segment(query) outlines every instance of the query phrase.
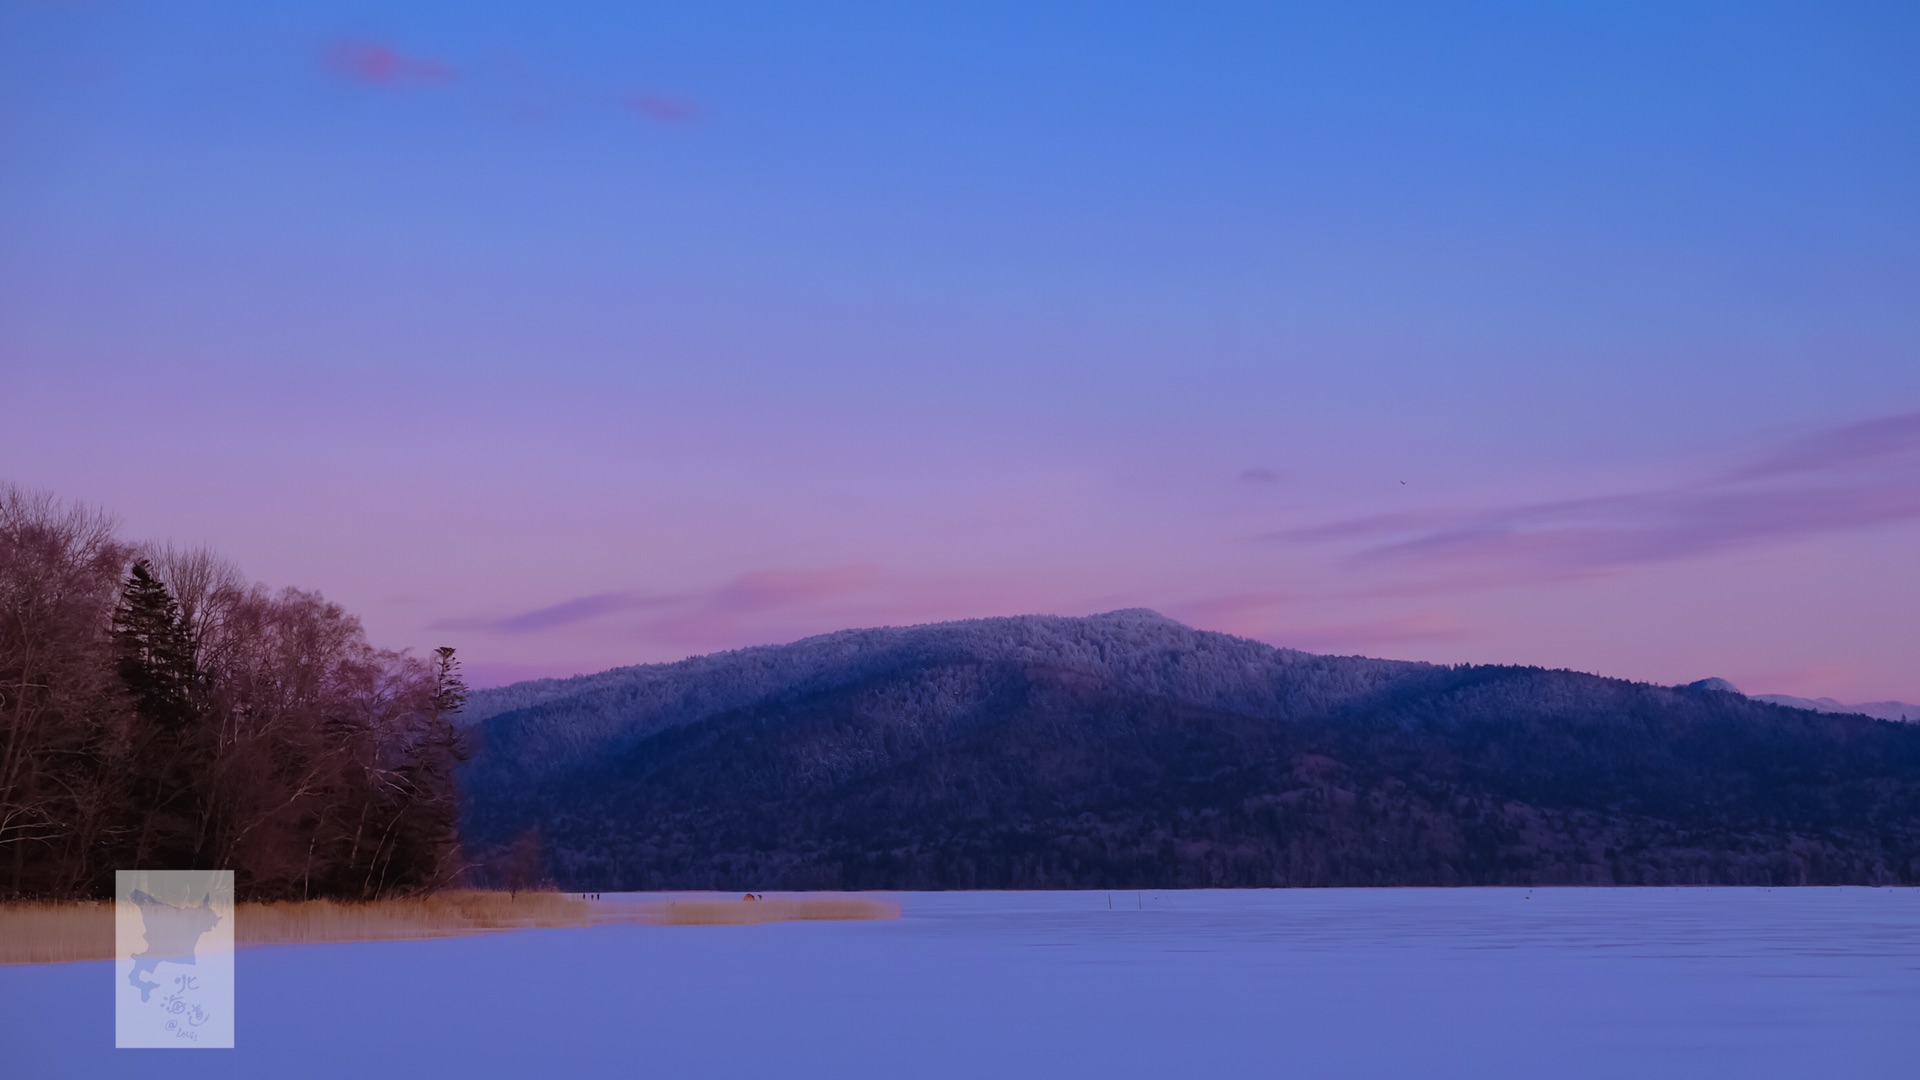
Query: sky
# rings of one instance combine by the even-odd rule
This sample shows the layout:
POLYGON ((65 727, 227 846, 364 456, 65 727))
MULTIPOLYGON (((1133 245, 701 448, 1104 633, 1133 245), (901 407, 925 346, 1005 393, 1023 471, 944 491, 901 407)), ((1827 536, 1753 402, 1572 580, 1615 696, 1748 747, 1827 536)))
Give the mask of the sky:
POLYGON ((267 584, 317 589, 359 614, 378 645, 458 648, 479 685, 681 657, 857 626, 1148 606, 1192 625, 1305 649, 1439 661, 1543 664, 1660 683, 1724 676, 1749 691, 1920 701, 1920 63, 1920 7, 1910 4, 580 4, 155 4, 13 1, 0 6, 0 478, 113 510, 129 536, 217 548, 267 584))

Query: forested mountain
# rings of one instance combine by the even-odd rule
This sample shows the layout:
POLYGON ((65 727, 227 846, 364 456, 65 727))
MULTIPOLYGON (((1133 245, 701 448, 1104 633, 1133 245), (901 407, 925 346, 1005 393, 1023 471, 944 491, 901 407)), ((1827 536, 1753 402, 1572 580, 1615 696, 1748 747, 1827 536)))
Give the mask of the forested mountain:
MULTIPOLYGON (((564 776, 578 763, 599 761, 665 729, 776 700, 790 700, 887 677, 911 684, 920 674, 960 664, 1038 664, 1080 672, 1124 693, 1155 696, 1262 716, 1309 711, 1339 699, 1368 691, 1424 664, 1311 655, 1221 634, 1195 631, 1149 610, 1127 610, 1081 619, 1039 616, 987 619, 910 627, 846 630, 785 645, 744 649, 667 664, 639 665, 581 677, 538 680, 472 693, 460 717, 465 724, 480 724, 488 751, 468 771, 473 790, 511 791, 548 776, 564 776)), ((959 703, 943 700, 940 686, 920 686, 903 709, 939 711, 959 703)))
POLYGON ((1144 610, 1079 619, 1027 617, 835 633, 795 643, 476 693, 469 707, 475 753, 464 774, 467 842, 479 849, 540 841, 547 870, 563 885, 582 888, 941 888, 1614 883, 1673 884, 1920 883, 1920 727, 1771 706, 1713 686, 1661 687, 1536 668, 1441 666, 1306 654, 1188 628, 1144 610))

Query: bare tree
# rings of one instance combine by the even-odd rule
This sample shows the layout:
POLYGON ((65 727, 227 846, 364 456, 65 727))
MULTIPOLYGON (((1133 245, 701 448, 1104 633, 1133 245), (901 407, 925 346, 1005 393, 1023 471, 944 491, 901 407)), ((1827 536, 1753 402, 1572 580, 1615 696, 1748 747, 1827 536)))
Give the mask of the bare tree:
POLYGON ((67 895, 105 890, 113 867, 188 864, 233 868, 242 892, 253 897, 366 896, 436 887, 450 875, 459 813, 454 774, 463 752, 452 717, 466 698, 452 649, 438 649, 430 660, 370 645, 357 618, 314 592, 250 585, 232 564, 206 550, 121 544, 105 514, 11 486, 0 486, 0 895, 67 895))
POLYGON ((542 841, 537 829, 529 828, 522 831, 500 855, 497 862, 497 875, 515 897, 518 892, 537 889, 546 882, 546 874, 542 841))
POLYGON ((62 503, 50 495, 0 483, 0 861, 6 893, 45 892, 58 895, 88 888, 102 871, 96 856, 111 822, 113 765, 125 756, 125 709, 114 680, 109 640, 105 631, 126 549, 114 539, 112 519, 94 509, 62 503))

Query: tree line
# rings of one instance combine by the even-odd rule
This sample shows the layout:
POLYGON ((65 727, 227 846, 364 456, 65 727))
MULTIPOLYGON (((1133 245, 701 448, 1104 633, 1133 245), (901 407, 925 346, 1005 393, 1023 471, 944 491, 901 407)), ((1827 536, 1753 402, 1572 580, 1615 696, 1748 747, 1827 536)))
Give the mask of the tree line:
POLYGON ((357 618, 315 592, 250 583, 230 562, 209 551, 129 543, 101 511, 0 483, 0 898, 109 897, 116 869, 223 868, 232 870, 246 898, 370 898, 435 888, 459 874, 457 767, 465 754, 453 719, 467 696, 453 648, 423 657, 370 645, 357 618))

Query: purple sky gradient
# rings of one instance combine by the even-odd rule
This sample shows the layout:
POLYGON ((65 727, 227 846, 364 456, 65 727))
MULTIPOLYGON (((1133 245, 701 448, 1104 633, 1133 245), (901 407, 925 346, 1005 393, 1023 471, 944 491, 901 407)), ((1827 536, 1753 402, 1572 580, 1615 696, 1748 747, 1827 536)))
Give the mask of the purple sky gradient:
POLYGON ((1438 660, 1538 663, 1666 682, 1722 675, 1750 691, 1917 701, 1920 697, 1920 70, 1920 14, 1897 6, 1822 12, 1754 5, 1577 13, 1488 7, 1448 15, 1222 8, 1205 17, 1119 4, 1096 14, 1023 5, 910 17, 884 6, 724 15, 698 5, 554 20, 533 8, 345 5, 296 15, 231 4, 154 9, 114 4, 10 6, 0 31, 0 477, 113 508, 133 535, 216 546, 266 582, 317 588, 358 612, 382 644, 459 647, 477 681, 585 671, 880 623, 1150 606, 1195 625, 1311 649, 1438 660))

